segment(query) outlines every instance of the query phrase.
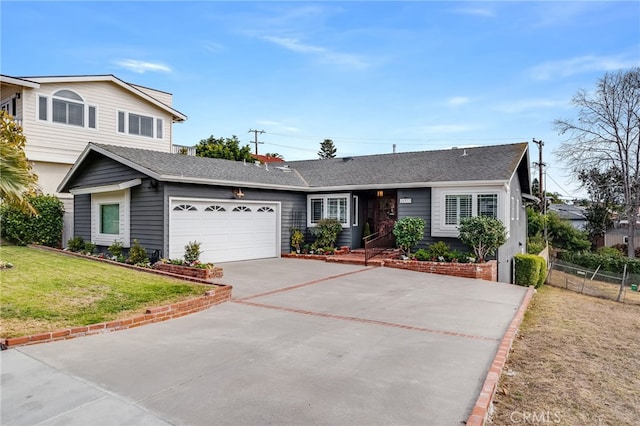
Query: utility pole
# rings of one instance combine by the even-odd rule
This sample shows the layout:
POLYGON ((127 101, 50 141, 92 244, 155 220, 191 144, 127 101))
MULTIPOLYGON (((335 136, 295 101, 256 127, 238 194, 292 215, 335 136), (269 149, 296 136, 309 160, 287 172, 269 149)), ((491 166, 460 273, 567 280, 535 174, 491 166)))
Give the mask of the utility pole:
POLYGON ((266 132, 263 130, 257 130, 251 129, 247 132, 252 133, 253 131, 254 135, 254 142, 253 142, 255 145, 255 154, 258 155, 258 144, 263 144, 263 142, 259 142, 258 139, 258 134, 262 134, 266 132))
MULTIPOLYGON (((541 206, 540 210, 542 214, 546 216, 546 201, 545 190, 543 180, 544 172, 544 168, 546 165, 543 161, 543 150, 544 142, 541 140, 537 140, 533 137, 533 143, 538 145, 539 151, 539 161, 533 164, 538 166, 539 170, 539 191, 541 199, 541 206)), ((544 233, 544 237, 545 243, 547 240, 547 230, 546 221, 545 219, 544 233)))

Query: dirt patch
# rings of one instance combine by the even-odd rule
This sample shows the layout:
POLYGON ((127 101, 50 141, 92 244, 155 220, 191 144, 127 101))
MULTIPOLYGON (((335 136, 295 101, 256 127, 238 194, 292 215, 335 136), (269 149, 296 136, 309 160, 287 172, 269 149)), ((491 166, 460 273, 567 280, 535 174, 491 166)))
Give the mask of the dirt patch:
POLYGON ((488 424, 500 425, 525 424, 600 425, 637 425, 640 417, 640 307, 596 298, 545 285, 535 296, 526 315, 502 376, 494 402, 494 411, 488 424))

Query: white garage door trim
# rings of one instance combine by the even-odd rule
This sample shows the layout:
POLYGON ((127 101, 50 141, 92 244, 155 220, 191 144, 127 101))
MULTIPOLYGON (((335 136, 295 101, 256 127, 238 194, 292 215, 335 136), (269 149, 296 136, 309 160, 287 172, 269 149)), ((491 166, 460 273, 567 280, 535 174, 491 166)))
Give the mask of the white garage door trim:
POLYGON ((275 257, 279 257, 281 253, 281 201, 266 201, 169 197, 168 207, 169 211, 168 253, 170 259, 180 259, 184 254, 184 245, 195 240, 201 243, 201 261, 214 263, 275 257), (174 208, 182 205, 192 206, 196 209, 180 210, 174 211, 174 208))

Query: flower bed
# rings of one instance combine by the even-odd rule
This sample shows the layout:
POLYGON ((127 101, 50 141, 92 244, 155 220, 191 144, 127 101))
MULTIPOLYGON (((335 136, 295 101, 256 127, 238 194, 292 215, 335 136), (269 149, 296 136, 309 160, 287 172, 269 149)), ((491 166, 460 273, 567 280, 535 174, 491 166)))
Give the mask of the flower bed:
POLYGON ((437 262, 409 260, 389 259, 384 261, 384 267, 388 267, 402 269, 453 276, 469 278, 482 279, 492 281, 497 281, 497 262, 494 260, 482 263, 437 262))
POLYGON ((154 266, 155 269, 173 274, 197 278, 206 280, 223 277, 223 269, 219 267, 200 268, 175 264, 158 262, 154 266))

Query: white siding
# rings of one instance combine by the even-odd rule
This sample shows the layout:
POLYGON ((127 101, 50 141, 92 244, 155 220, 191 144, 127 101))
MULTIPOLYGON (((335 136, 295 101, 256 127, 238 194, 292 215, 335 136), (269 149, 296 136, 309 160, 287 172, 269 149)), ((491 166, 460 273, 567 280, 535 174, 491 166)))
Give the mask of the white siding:
POLYGON ((24 108, 23 121, 23 129, 28 142, 25 151, 31 161, 43 161, 73 164, 88 142, 94 142, 170 152, 171 148, 171 134, 172 116, 163 110, 110 82, 84 82, 80 83, 42 83, 40 89, 26 89, 23 93, 22 103, 24 108), (53 93, 61 89, 75 90, 84 100, 86 105, 97 105, 97 129, 79 127, 38 120, 38 95, 51 97, 53 93), (163 122, 163 139, 117 133, 117 114, 118 110, 161 118, 163 122))
POLYGON ((172 106, 172 94, 165 92, 156 90, 151 88, 130 84, 130 85, 152 97, 168 106, 172 106))

